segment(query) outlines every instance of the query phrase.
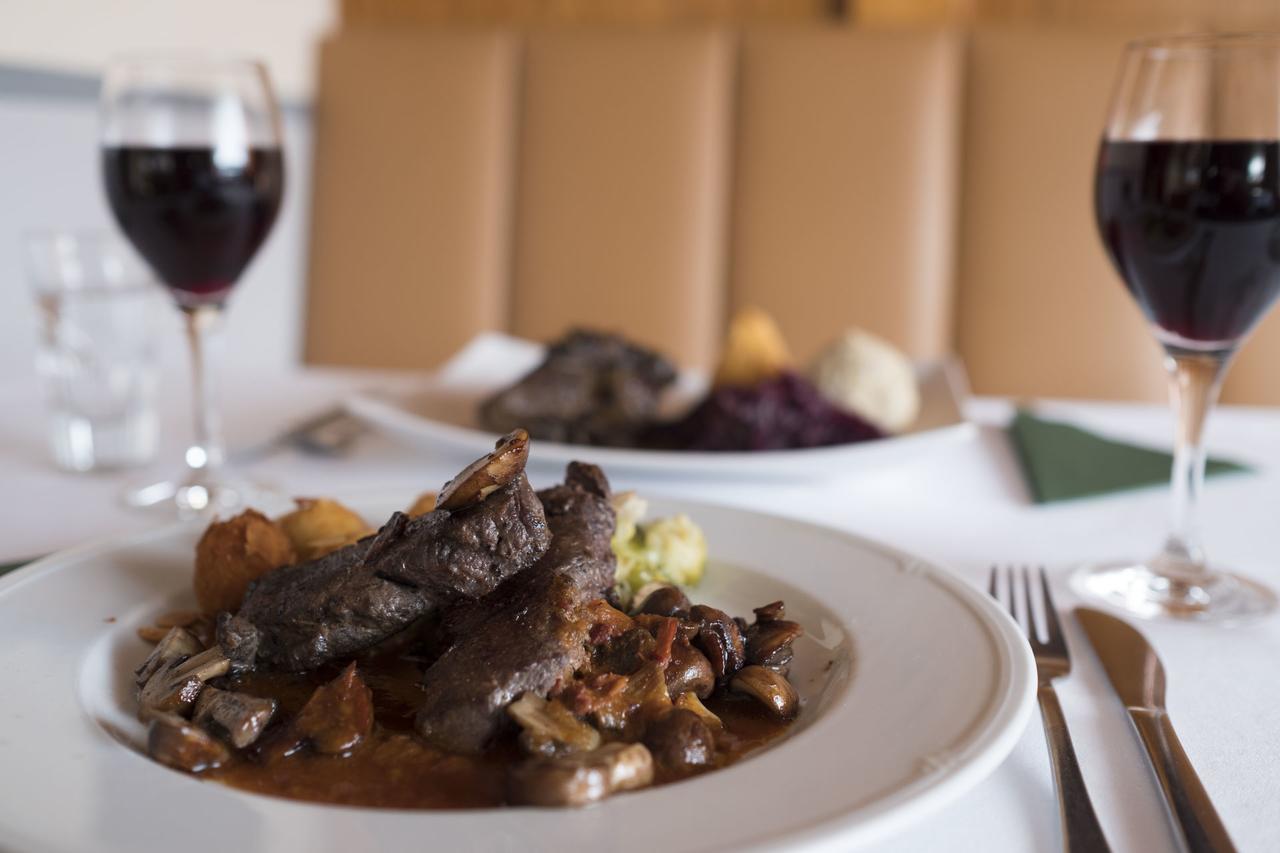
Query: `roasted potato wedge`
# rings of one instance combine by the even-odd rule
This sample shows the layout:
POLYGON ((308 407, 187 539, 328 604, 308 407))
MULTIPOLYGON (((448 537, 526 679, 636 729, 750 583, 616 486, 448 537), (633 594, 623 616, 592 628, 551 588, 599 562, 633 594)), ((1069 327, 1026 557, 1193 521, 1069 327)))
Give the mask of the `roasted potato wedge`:
POLYGON ((202 536, 196 548, 194 587, 197 600, 203 612, 213 615, 225 610, 233 611, 239 608, 249 583, 269 571, 296 562, 297 554, 290 539, 281 526, 254 510, 247 510, 231 519, 213 522, 202 536))
POLYGON ((435 509, 437 496, 437 492, 433 491, 430 491, 421 493, 407 511, 407 515, 411 517, 416 517, 430 512, 435 509))
POLYGON ((375 532, 361 516, 337 501, 325 498, 296 498, 297 509, 279 518, 278 523, 290 540, 300 560, 305 561, 315 559, 375 532))
POLYGON ((770 379, 792 367, 793 359, 779 329, 771 316, 759 308, 744 308, 734 317, 730 325, 721 359, 714 376, 714 385, 753 386, 763 380, 770 379))

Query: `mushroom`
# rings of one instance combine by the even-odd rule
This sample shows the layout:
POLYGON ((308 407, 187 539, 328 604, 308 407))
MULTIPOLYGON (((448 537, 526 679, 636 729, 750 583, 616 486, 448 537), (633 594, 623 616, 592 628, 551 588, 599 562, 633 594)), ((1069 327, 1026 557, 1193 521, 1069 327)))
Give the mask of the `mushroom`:
POLYGON ((200 694, 193 711, 192 720, 240 750, 254 743, 260 736, 278 708, 274 699, 256 697, 247 694, 206 687, 200 694))
POLYGON ((756 618, 756 624, 779 620, 785 618, 785 605, 782 600, 778 600, 758 608, 753 608, 756 618))
POLYGON ((436 509, 457 510, 479 503, 490 494, 515 480, 525 468, 529 449, 529 434, 523 429, 517 429, 500 438, 493 451, 472 463, 441 488, 436 501, 436 509))
POLYGON ((665 670, 665 678, 668 692, 671 697, 678 697, 682 694, 691 691, 701 698, 709 696, 715 685, 715 676, 710 663, 706 656, 682 640, 672 644, 670 659, 665 670))
POLYGON ((231 660, 216 646, 184 659, 174 659, 158 668, 142 688, 139 695, 139 718, 145 722, 159 714, 172 714, 183 715, 190 709, 207 681, 225 674, 229 671, 231 660))
POLYGON ((785 675, 793 656, 792 645, 804 632, 803 627, 798 623, 782 619, 767 621, 758 621, 747 630, 745 649, 747 663, 764 666, 776 670, 785 675))
POLYGON ((753 697, 765 706, 775 718, 786 721, 795 717, 799 709, 799 698, 790 682, 781 674, 771 669, 757 665, 750 665, 741 669, 730 682, 730 690, 753 697))
POLYGON ((707 656, 718 683, 725 684, 745 663, 745 651, 741 633, 737 624, 723 611, 704 605, 697 605, 690 609, 690 617, 701 625, 693 643, 707 656))
POLYGON ((654 775, 653 757, 646 747, 639 743, 611 743, 591 751, 550 758, 534 758, 512 768, 507 775, 507 799, 514 804, 544 806, 581 806, 601 800, 617 792, 644 787, 652 783, 654 775))
POLYGON ((135 671, 135 683, 138 688, 142 688, 158 670, 176 661, 187 658, 200 652, 202 647, 197 638, 189 631, 182 627, 172 627, 161 639, 141 665, 135 671))
POLYGON ((520 745, 531 754, 549 756, 559 754, 590 751, 600 746, 602 738, 596 729, 578 719, 569 709, 559 702, 546 700, 532 692, 526 692, 506 709, 509 716, 521 726, 520 745))
POLYGON ((691 605, 687 595, 676 586, 663 584, 656 584, 643 586, 637 594, 638 605, 634 612, 667 617, 675 616, 682 613, 687 613, 691 605))
POLYGON ((710 729, 694 710, 676 708, 650 725, 644 736, 644 742, 659 765, 678 772, 686 772, 697 767, 707 766, 714 761, 715 739, 710 729))
POLYGON ((724 729, 723 721, 703 704, 694 692, 686 692, 679 697, 674 704, 678 708, 694 712, 711 732, 718 732, 724 729))
POLYGON ((158 714, 153 717, 148 734, 147 751, 152 758, 168 766, 193 773, 218 767, 230 759, 230 752, 225 746, 197 726, 176 715, 170 714, 158 714))
POLYGON ((317 688, 293 721, 293 728, 297 735, 308 740, 316 751, 323 754, 340 754, 348 752, 358 745, 371 732, 374 715, 371 691, 359 676, 354 661, 336 679, 317 688))

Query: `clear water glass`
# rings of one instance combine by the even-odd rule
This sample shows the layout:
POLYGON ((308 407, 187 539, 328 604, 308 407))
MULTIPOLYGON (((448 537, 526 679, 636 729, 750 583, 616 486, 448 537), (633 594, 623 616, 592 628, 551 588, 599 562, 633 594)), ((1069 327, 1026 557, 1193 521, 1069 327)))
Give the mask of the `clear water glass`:
POLYGON ((29 279, 35 295, 39 327, 36 363, 46 405, 49 444, 55 464, 66 470, 79 472, 137 467, 153 460, 158 444, 156 331, 162 295, 148 270, 127 245, 112 236, 90 233, 44 233, 27 235, 25 247, 29 279))

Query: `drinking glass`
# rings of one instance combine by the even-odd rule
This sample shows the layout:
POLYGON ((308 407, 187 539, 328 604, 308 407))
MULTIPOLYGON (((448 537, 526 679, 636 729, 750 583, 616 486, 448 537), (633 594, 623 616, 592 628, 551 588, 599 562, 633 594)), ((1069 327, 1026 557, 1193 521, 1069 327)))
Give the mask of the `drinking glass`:
POLYGON ((26 267, 35 298, 39 324, 36 363, 46 402, 50 449, 58 467, 77 472, 134 467, 150 461, 157 447, 158 423, 155 402, 157 374, 155 355, 157 309, 162 295, 149 271, 126 244, 111 235, 88 232, 40 232, 25 236, 26 267))
POLYGON ((172 501, 181 515, 237 506, 246 495, 223 472, 224 451, 207 360, 209 336, 217 325, 233 287, 269 233, 280 207, 284 181, 279 111, 265 69, 257 62, 178 57, 126 58, 109 65, 100 93, 102 161, 108 202, 122 230, 167 288, 184 318, 191 355, 195 437, 185 452, 186 476, 142 488, 130 497, 137 506, 172 501))
POLYGON ((1138 40, 1126 48, 1096 167, 1095 205, 1099 230, 1111 259, 1163 346, 1177 428, 1172 476, 1172 524, 1162 550, 1152 558, 1084 567, 1075 577, 1076 588, 1143 617, 1228 621, 1264 614, 1276 607, 1276 595, 1254 581, 1213 568, 1207 561, 1197 526, 1197 508, 1204 484, 1204 427, 1232 356, 1280 293, 1280 34, 1200 34, 1138 40))

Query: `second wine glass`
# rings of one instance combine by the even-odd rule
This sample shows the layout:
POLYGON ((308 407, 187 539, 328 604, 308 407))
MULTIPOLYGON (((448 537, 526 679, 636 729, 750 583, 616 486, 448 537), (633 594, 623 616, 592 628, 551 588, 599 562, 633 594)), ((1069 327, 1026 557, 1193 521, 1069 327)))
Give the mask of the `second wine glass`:
POLYGON ((1205 469, 1204 427, 1231 358, 1280 293, 1280 34, 1205 34, 1140 40, 1127 47, 1097 163, 1095 200, 1098 227, 1110 257, 1164 349, 1177 425, 1172 480, 1173 508, 1170 529, 1162 549, 1151 559, 1088 566, 1075 577, 1081 591, 1138 615, 1224 622, 1260 615, 1276 608, 1275 594, 1253 581, 1211 567, 1201 544, 1196 516, 1205 469))
POLYGON ((208 361, 209 341, 234 286, 270 232, 282 200, 284 177, 279 110, 265 69, 257 62, 175 58, 132 58, 113 62, 104 76, 101 99, 102 161, 108 202, 121 228, 169 291, 183 315, 191 353, 195 437, 185 452, 186 475, 146 486, 127 496, 135 506, 170 502, 185 516, 237 505, 244 499, 243 488, 231 484, 223 473, 224 450, 208 361))

